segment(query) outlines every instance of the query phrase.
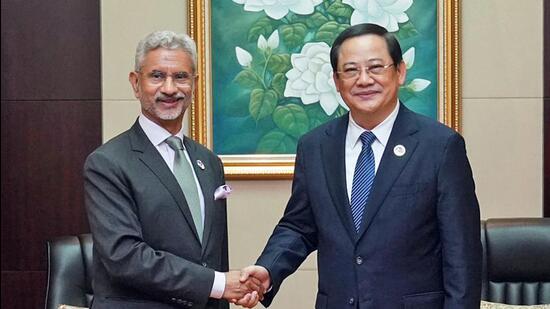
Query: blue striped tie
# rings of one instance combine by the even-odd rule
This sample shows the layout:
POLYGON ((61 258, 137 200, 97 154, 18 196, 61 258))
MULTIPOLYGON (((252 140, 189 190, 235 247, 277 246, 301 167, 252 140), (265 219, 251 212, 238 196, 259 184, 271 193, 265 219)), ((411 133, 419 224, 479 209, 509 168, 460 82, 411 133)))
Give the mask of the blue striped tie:
POLYGON ((362 149, 357 161, 355 168, 352 186, 351 201, 351 207, 352 217, 356 230, 359 231, 365 207, 372 185, 375 175, 375 161, 371 145, 377 137, 372 132, 366 131, 361 134, 360 138, 362 142, 362 149))

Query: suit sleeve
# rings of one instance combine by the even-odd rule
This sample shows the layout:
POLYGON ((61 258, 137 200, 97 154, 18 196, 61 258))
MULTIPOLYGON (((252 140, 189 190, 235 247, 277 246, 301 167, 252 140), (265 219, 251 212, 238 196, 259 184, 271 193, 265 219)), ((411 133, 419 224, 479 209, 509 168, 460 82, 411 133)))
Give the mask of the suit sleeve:
POLYGON ((291 197, 287 205, 283 216, 275 228, 263 251, 256 264, 264 267, 269 271, 273 288, 266 294, 262 304, 266 307, 270 305, 285 278, 294 273, 301 264, 310 253, 317 249, 317 229, 310 205, 307 189, 306 180, 304 158, 301 143, 299 143, 297 152, 291 197))
POLYGON ((451 135, 444 150, 442 163, 438 172, 438 200, 437 211, 442 248, 443 260, 443 276, 445 292, 445 309, 454 309, 479 308, 481 288, 481 261, 480 220, 479 207, 475 192, 475 188, 471 168, 466 155, 464 139, 457 133, 451 135))
POLYGON ((214 270, 206 268, 168 252, 153 249, 143 239, 141 227, 137 212, 136 203, 128 184, 125 173, 118 162, 102 152, 95 152, 87 158, 84 168, 84 178, 85 200, 90 226, 94 240, 94 252, 98 254, 98 258, 112 279, 156 298, 172 301, 183 299, 192 301, 199 306, 204 306, 208 300, 214 278, 214 270))

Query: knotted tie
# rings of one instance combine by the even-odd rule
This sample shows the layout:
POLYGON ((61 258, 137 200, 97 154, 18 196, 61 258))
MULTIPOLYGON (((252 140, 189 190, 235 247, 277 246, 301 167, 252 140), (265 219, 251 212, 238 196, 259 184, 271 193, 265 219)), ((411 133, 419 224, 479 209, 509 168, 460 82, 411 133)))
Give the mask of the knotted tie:
POLYGON ((179 184, 182 189, 193 218, 194 223, 201 242, 202 243, 203 230, 202 215, 198 191, 194 176, 192 167, 186 158, 184 152, 184 147, 181 139, 175 136, 171 136, 164 141, 174 150, 175 154, 173 172, 179 184))
POLYGON ((362 149, 357 161, 355 168, 352 186, 351 201, 351 207, 352 217, 356 230, 359 231, 367 200, 371 189, 375 174, 375 161, 371 145, 377 137, 372 132, 366 131, 361 134, 360 138, 362 143, 362 149))

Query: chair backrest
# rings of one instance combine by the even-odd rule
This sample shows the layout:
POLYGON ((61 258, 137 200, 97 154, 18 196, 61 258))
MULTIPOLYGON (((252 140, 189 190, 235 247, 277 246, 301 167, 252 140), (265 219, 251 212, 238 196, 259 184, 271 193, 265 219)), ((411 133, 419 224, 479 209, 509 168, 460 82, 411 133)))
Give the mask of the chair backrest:
POLYGON ((489 219, 481 224, 483 249, 483 276, 482 299, 487 301, 517 305, 525 305, 546 304, 550 303, 550 218, 511 218, 507 219, 489 219))
POLYGON ((57 238, 47 242, 48 266, 48 282, 46 296, 46 309, 57 309, 59 305, 63 304, 84 307, 89 307, 93 297, 91 271, 92 261, 92 246, 93 244, 91 234, 83 234, 76 236, 65 236, 57 238))

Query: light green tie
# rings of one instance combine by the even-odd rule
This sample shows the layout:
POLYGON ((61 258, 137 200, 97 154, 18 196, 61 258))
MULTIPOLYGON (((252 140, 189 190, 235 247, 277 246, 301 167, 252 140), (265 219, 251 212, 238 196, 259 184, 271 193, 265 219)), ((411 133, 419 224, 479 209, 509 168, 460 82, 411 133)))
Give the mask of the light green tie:
POLYGON ((194 176, 193 169, 189 162, 186 158, 184 152, 184 147, 181 139, 175 136, 170 136, 165 141, 175 152, 173 171, 176 178, 183 191, 191 213, 199 238, 202 244, 203 229, 202 215, 198 191, 194 176))

